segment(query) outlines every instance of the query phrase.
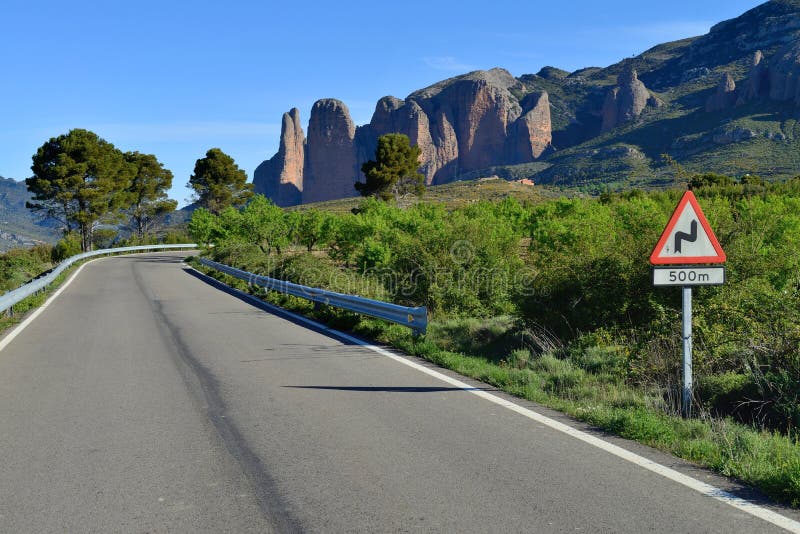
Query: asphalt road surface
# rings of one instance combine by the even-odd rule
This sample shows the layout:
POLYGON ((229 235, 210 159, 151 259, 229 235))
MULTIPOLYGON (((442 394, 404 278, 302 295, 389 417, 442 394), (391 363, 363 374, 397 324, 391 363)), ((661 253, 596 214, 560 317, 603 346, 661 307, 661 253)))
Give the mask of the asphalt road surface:
MULTIPOLYGON (((162 253, 104 259, 90 263, 52 304, 0 353, 0 532, 614 532, 781 532, 776 526, 363 347, 344 342, 262 309, 205 281, 181 263, 182 253, 162 253)), ((627 447, 685 471, 691 467, 633 443, 627 447)), ((696 475, 715 480, 700 469, 696 475)))

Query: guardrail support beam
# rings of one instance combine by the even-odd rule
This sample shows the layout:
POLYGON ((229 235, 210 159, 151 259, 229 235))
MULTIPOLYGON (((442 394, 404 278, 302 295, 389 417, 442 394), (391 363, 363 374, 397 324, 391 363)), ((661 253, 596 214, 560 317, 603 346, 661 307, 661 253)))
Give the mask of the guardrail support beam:
POLYGON ((423 307, 412 308, 390 303, 300 285, 285 281, 262 276, 203 258, 199 258, 200 263, 204 266, 257 286, 313 301, 315 309, 320 309, 323 304, 374 317, 408 327, 417 334, 425 334, 427 327, 427 309, 423 307))

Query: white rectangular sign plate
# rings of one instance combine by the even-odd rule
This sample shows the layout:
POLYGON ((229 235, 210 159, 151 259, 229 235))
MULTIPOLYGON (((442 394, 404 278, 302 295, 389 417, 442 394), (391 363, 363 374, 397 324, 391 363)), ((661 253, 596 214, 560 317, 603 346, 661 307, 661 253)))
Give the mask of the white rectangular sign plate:
POLYGON ((676 266, 672 267, 653 267, 653 286, 689 286, 712 285, 722 285, 725 281, 725 266, 676 266))

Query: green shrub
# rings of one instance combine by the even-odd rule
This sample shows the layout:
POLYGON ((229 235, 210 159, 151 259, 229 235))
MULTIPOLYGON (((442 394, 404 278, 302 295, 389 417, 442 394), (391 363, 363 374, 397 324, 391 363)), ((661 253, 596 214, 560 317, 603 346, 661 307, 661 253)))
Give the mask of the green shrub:
POLYGON ((108 228, 99 228, 93 231, 92 242, 95 249, 104 249, 113 247, 119 233, 116 229, 108 228))
POLYGON ((627 350, 621 346, 592 346, 588 347, 572 347, 569 352, 571 361, 576 365, 593 374, 606 374, 620 376, 625 375, 629 354, 627 350))
POLYGON ((76 232, 71 232, 58 241, 54 247, 52 253, 52 260, 56 263, 60 262, 70 257, 81 253, 82 251, 80 234, 76 232))
MULTIPOLYGON (((403 210, 394 204, 366 198, 354 212, 336 216, 312 210, 286 213, 261 196, 241 210, 227 209, 216 216, 202 209, 195 211, 188 228, 196 241, 215 245, 209 252, 214 259, 262 274, 411 306, 426 305, 433 318, 428 337, 446 352, 475 354, 524 372, 545 365, 567 367, 540 371, 560 375, 549 386, 588 399, 595 384, 624 384, 643 389, 667 410, 673 409, 680 378, 680 290, 652 287, 648 257, 681 195, 682 191, 648 192, 638 190, 620 194, 605 193, 600 201, 583 198, 553 200, 525 206, 510 197, 498 202, 476 202, 454 209, 423 202, 403 210)), ((737 183, 724 176, 701 174, 692 178, 698 199, 728 256, 726 285, 719 287, 699 287, 694 290, 694 365, 697 377, 729 376, 748 377, 742 388, 734 387, 735 380, 699 383, 698 395, 708 409, 721 415, 730 414, 751 423, 787 428, 798 425, 797 399, 800 370, 800 178, 783 184, 766 184, 754 178, 737 183)))
POLYGON ((51 257, 53 248, 49 245, 38 245, 31 248, 23 248, 13 249, 0 255, 0 291, 13 290, 51 268, 51 257))
POLYGON ((508 358, 507 363, 512 367, 519 369, 524 369, 530 366, 531 360, 531 354, 530 350, 526 349, 517 349, 512 351, 508 358))

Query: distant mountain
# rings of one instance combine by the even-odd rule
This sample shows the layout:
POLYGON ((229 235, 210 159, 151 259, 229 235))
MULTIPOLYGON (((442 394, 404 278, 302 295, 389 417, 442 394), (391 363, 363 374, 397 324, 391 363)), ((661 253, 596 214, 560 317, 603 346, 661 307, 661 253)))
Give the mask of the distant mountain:
POLYGON ((57 223, 51 220, 43 219, 26 208, 25 203, 32 198, 24 182, 20 182, 10 179, 0 177, 0 251, 21 246, 29 246, 39 242, 56 242, 60 236, 57 223))
POLYGON ((776 179, 800 175, 800 6, 800 0, 771 0, 734 19, 716 24, 708 34, 664 44, 605 68, 593 67, 570 73, 551 66, 516 78, 503 69, 474 72, 443 81, 413 93, 403 100, 391 96, 380 99, 369 125, 355 126, 344 103, 333 99, 319 100, 313 107, 305 136, 297 109, 284 114, 279 152, 255 169, 254 188, 284 206, 356 195, 352 184, 362 179, 360 165, 373 157, 378 136, 392 132, 406 133, 422 150, 421 169, 430 185, 490 174, 532 179, 536 182, 580 186, 597 191, 608 187, 655 186, 672 182, 675 172, 661 157, 665 153, 691 171, 713 171, 736 175, 748 173, 776 179))

